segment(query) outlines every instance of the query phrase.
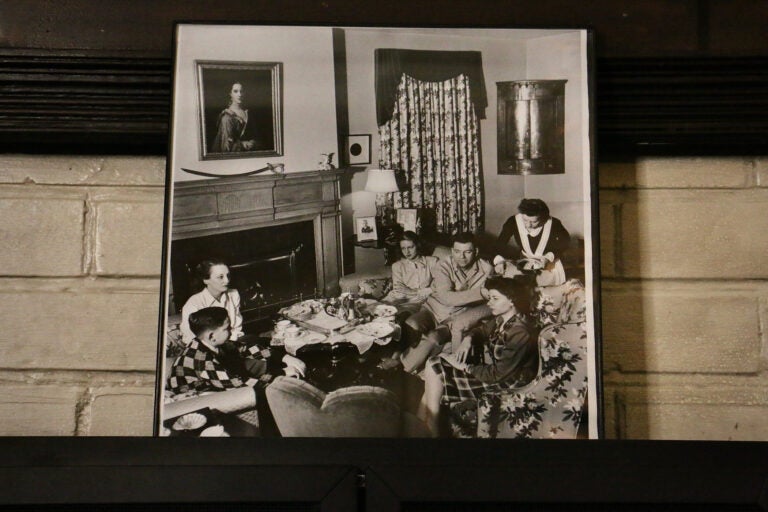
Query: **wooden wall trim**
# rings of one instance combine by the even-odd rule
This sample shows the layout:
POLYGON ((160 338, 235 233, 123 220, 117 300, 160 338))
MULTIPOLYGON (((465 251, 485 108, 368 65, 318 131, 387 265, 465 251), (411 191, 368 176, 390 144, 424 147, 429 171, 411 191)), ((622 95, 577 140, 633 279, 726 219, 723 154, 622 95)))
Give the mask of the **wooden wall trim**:
MULTIPOLYGON (((162 58, 88 56, 72 52, 32 52, 5 50, 0 53, 0 151, 11 152, 86 154, 165 154, 167 146, 171 83, 171 60, 162 58)), ((595 109, 598 155, 669 154, 764 154, 768 148, 768 57, 709 58, 701 57, 674 58, 601 58, 596 61, 595 109)))
POLYGON ((169 59, 88 56, 73 52, 45 52, 5 51, 0 54, 0 150, 26 152, 164 154, 167 146, 171 83, 171 63, 169 59))
POLYGON ((764 154, 768 146, 768 58, 754 57, 750 58, 658 58, 600 59, 597 64, 595 100, 599 152, 614 154, 668 154, 672 153, 699 154, 764 154))

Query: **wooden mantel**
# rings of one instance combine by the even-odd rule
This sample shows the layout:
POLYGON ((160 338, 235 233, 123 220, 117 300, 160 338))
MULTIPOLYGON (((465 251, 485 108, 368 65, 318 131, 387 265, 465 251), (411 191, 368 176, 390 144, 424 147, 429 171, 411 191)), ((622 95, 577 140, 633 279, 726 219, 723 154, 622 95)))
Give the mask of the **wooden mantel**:
POLYGON ((316 267, 318 287, 327 295, 338 294, 338 283, 342 267, 340 218, 341 214, 339 181, 345 172, 336 170, 332 171, 315 171, 243 177, 231 177, 174 183, 173 195, 171 239, 178 240, 304 221, 312 221, 314 226, 316 267))

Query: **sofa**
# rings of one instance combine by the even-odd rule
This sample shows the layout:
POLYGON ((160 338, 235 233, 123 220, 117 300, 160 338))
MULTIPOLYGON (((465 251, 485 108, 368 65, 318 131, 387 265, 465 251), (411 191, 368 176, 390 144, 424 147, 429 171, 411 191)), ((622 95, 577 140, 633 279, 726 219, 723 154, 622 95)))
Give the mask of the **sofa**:
POLYGON ((535 308, 535 318, 541 329, 538 337, 539 359, 538 375, 528 385, 498 393, 486 393, 477 400, 457 403, 447 408, 451 434, 456 437, 501 438, 576 438, 585 416, 585 405, 587 397, 587 360, 586 304, 584 287, 580 280, 570 279, 562 285, 538 288, 539 296, 535 308))

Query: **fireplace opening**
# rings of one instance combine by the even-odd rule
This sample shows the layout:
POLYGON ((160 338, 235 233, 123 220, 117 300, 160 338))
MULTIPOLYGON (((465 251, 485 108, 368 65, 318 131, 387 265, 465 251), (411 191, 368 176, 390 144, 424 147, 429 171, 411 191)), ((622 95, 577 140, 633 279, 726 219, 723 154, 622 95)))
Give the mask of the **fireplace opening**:
POLYGON ((273 316, 280 308, 302 299, 317 296, 317 274, 315 256, 314 229, 312 220, 258 228, 173 241, 171 251, 172 304, 178 312, 189 297, 202 289, 202 282, 197 285, 193 270, 198 263, 209 258, 221 259, 229 266, 231 277, 230 287, 238 289, 241 299, 241 311, 245 324, 260 322, 273 316))

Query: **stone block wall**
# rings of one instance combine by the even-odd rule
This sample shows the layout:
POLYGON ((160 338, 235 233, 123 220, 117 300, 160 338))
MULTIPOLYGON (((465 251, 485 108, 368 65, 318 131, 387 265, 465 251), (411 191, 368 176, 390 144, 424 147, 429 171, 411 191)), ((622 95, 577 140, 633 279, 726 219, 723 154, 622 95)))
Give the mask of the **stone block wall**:
MULTIPOLYGON (((651 158, 625 163, 602 163, 599 169, 603 323, 603 357, 606 433, 609 438, 768 440, 768 280, 768 158, 651 158)), ((151 435, 153 418, 165 159, 158 157, 0 156, 0 291, 0 435, 151 435)))
POLYGON ((616 438, 732 440, 768 440, 768 311, 768 158, 656 158, 627 163, 604 163, 599 167, 602 250, 603 363, 607 437, 616 438))
POLYGON ((0 156, 0 269, 0 379, 0 435, 148 435, 152 433, 158 319, 165 162, 162 158, 101 158, 0 156))

